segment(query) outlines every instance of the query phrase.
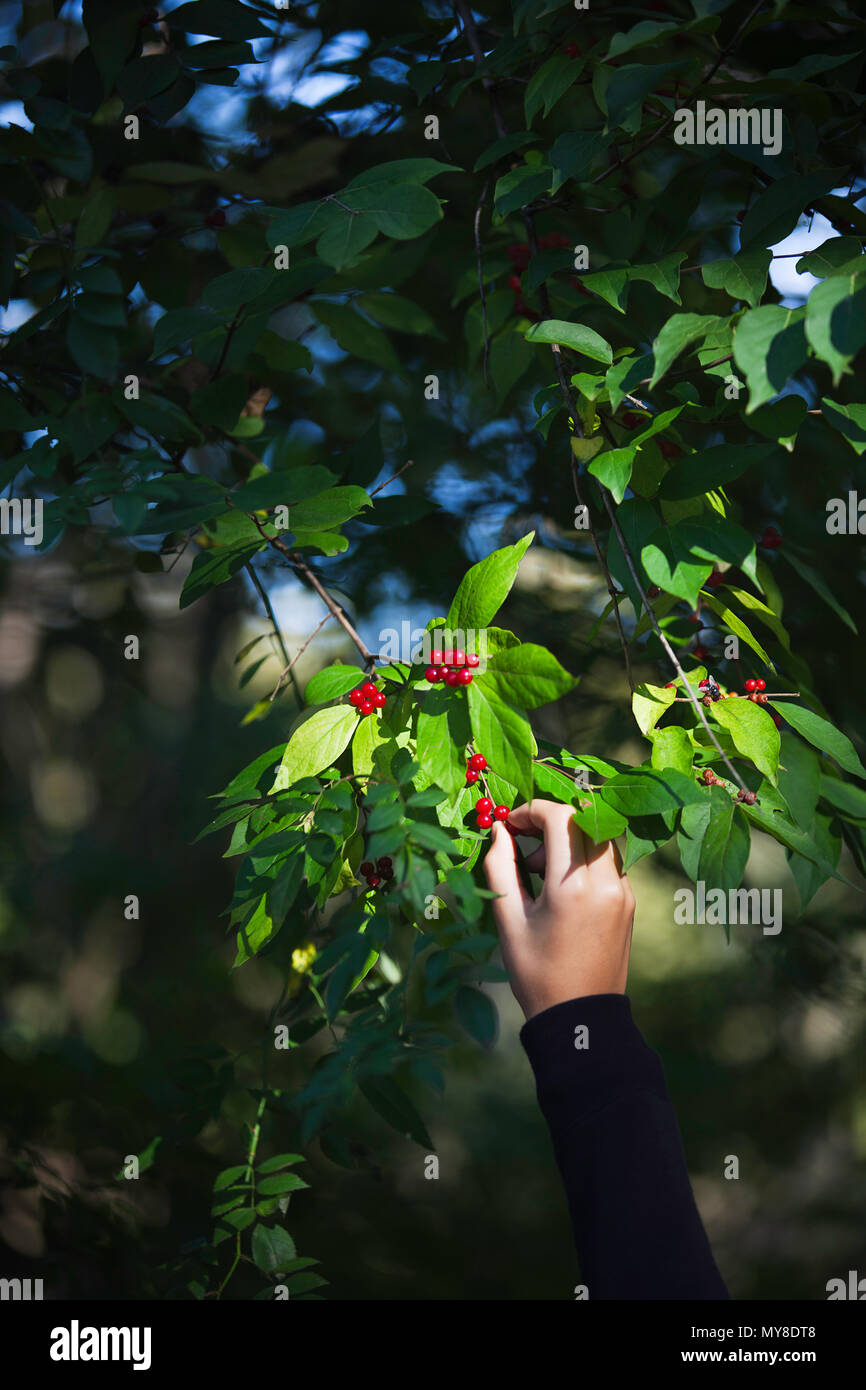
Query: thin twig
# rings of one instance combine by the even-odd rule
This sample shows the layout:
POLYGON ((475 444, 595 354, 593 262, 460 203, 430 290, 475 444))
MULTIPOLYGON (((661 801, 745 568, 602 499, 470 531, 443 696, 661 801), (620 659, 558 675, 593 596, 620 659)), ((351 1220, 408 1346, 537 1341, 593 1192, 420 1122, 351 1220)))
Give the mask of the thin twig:
POLYGON ((408 469, 413 466, 415 460, 408 460, 398 471, 379 485, 369 493, 370 498, 374 496, 402 475, 408 469))
POLYGON ((294 675, 291 669, 292 664, 270 600, 253 565, 250 561, 245 567, 262 601, 286 665, 287 672, 291 677, 295 694, 300 707, 302 703, 301 693, 294 675))
POLYGON ((269 699, 273 702, 287 677, 300 657, 304 653, 320 630, 334 615, 329 611, 320 621, 313 631, 280 674, 276 685, 269 699))

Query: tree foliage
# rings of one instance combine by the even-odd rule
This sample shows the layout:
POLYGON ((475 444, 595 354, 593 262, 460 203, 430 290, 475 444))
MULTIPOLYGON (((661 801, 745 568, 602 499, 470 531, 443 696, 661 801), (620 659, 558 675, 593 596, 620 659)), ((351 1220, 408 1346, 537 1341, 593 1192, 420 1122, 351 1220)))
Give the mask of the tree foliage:
POLYGON ((319 1282, 283 1227, 300 1154, 255 1160, 261 1119, 269 1107, 293 1117, 301 1148, 318 1138, 338 1162, 346 1146, 340 1116, 353 1089, 397 1132, 434 1147, 405 1083, 440 1084, 441 1003, 482 1047, 493 1043, 497 1018, 479 983, 501 978, 478 861, 487 833, 477 828, 466 757, 483 752, 490 799, 510 807, 537 794, 573 804, 578 825, 596 842, 622 835, 625 868, 671 843, 688 878, 726 889, 740 885, 754 834, 784 845, 804 904, 839 870, 843 842, 859 869, 866 867, 866 771, 797 645, 796 609, 804 594, 822 606, 837 645, 858 631, 826 565, 826 498, 846 498, 866 441, 866 407, 856 380, 866 336, 860 73, 865 22, 841 0, 823 6, 820 25, 797 4, 672 0, 647 12, 522 0, 474 12, 430 4, 403 15, 199 0, 155 18, 126 0, 86 0, 74 55, 33 61, 33 34, 3 52, 6 83, 24 113, 0 134, 6 216, 0 251, 3 298, 29 306, 4 343, 0 397, 4 488, 46 500, 43 552, 83 528, 98 553, 150 573, 187 563, 181 606, 207 600, 217 586, 289 572, 320 594, 355 642, 359 664, 326 666, 297 698, 288 653, 256 643, 238 655, 243 681, 270 661, 275 695, 249 705, 273 745, 231 779, 205 832, 225 835, 238 872, 228 915, 240 967, 262 952, 285 969, 286 986, 269 1023, 288 1049, 333 1042, 292 1094, 262 1083, 245 1159, 216 1178, 212 1244, 174 1263, 172 1278, 196 1297, 222 1292, 244 1250, 268 1279, 306 1297, 319 1282), (413 534, 429 520, 455 525, 424 486, 436 451, 506 418, 536 435, 532 508, 559 516, 533 543, 596 555, 611 595, 591 634, 599 649, 621 646, 645 757, 635 766, 545 740, 530 712, 582 692, 555 654, 495 625, 534 534, 528 525, 459 577, 448 613, 429 615, 427 652, 443 629, 485 642, 487 657, 465 688, 429 684, 422 650, 379 657, 358 636, 345 594, 362 606, 385 546, 412 574, 413 534), (356 54, 319 63, 353 80, 310 112, 295 102, 282 111, 260 74, 310 38, 320 52, 353 27, 368 31, 356 54), (679 143, 675 113, 698 105, 780 113, 782 143, 679 143), (774 248, 808 218, 827 223, 827 239, 795 260, 816 285, 793 307, 773 284, 774 248), (244 91, 247 142, 206 138, 186 113, 212 87, 244 91), (348 695, 371 671, 388 703, 365 717, 348 695), (391 491, 383 460, 394 449, 417 463, 391 491), (752 701, 727 689, 763 672, 768 699, 752 701), (359 865, 384 858, 394 875, 367 890, 359 865), (792 479, 801 501, 785 511, 792 479))

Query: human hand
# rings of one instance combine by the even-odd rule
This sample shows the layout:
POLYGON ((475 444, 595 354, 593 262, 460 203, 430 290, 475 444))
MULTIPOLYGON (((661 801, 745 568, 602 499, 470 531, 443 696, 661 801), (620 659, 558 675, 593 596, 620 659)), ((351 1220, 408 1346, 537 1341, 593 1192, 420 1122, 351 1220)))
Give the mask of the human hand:
POLYGON ((527 1019, 560 1002, 587 995, 625 992, 635 901, 614 841, 595 845, 573 820, 573 807, 545 800, 534 800, 510 812, 508 824, 518 832, 543 839, 543 843, 526 858, 527 868, 544 876, 544 886, 536 900, 525 890, 519 876, 516 845, 504 824, 496 823, 483 865, 489 888, 500 895, 492 904, 504 960, 513 991, 527 1019))

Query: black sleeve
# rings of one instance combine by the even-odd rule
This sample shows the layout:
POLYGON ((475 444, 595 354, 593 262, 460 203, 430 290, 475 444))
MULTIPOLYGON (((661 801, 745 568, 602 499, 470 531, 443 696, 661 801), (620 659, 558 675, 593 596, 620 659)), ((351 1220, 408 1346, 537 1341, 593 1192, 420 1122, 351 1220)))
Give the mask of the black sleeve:
POLYGON ((713 1259, 691 1189, 674 1109, 668 1096, 660 1058, 646 1044, 632 1017, 628 997, 610 994, 573 999, 550 1008, 530 1019, 519 1034, 535 1074, 539 1104, 548 1124, 568 1201, 582 1276, 590 1299, 655 1300, 728 1299, 729 1295, 713 1259))

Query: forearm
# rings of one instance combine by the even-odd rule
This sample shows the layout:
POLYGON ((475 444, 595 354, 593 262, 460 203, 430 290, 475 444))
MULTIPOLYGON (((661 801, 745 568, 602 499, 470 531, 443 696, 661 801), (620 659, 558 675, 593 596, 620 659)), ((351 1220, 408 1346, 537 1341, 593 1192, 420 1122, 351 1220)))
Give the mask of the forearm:
POLYGON ((535 1073, 540 1106, 548 1122, 569 1205, 582 1275, 591 1299, 725 1299, 729 1296, 717 1269, 693 1197, 674 1111, 667 1093, 660 1059, 646 1044, 631 1017, 629 1001, 625 995, 605 994, 570 1000, 539 1013, 524 1026, 520 1036, 535 1073))

